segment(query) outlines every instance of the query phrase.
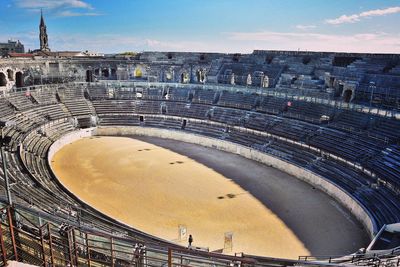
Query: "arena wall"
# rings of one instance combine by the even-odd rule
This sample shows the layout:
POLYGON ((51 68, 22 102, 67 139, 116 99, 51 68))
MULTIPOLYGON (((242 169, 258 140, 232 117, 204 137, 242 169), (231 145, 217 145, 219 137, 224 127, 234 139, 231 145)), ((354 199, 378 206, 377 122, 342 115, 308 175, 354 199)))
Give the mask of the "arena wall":
POLYGON ((59 139, 54 142, 49 149, 48 154, 48 161, 51 162, 51 160, 56 153, 63 147, 68 144, 78 140, 82 138, 93 136, 94 130, 96 128, 90 128, 86 129, 83 129, 72 132, 67 134, 63 136, 59 139))
POLYGON ((50 161, 56 152, 62 148, 66 144, 71 143, 81 138, 88 137, 93 135, 106 136, 149 136, 177 140, 212 148, 240 155, 244 157, 278 169, 306 182, 323 191, 335 199, 350 211, 364 226, 372 239, 377 230, 376 226, 368 213, 361 204, 347 193, 332 183, 320 176, 282 160, 250 148, 237 144, 223 140, 219 140, 203 136, 165 129, 130 126, 117 126, 113 127, 100 127, 80 130, 67 134, 58 140, 49 148, 48 159, 50 161))

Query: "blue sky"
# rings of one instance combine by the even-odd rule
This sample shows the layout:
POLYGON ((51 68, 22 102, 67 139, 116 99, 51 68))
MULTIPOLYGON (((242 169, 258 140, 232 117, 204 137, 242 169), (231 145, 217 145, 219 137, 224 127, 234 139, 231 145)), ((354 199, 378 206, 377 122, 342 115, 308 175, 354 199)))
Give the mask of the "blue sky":
POLYGON ((39 46, 38 27, 41 7, 44 13, 48 31, 50 48, 54 50, 87 50, 107 53, 129 51, 194 51, 217 52, 237 52, 248 53, 255 49, 331 51, 400 53, 400 0, 0 0, 0 41, 5 41, 10 38, 21 40, 27 48, 34 49, 39 46))

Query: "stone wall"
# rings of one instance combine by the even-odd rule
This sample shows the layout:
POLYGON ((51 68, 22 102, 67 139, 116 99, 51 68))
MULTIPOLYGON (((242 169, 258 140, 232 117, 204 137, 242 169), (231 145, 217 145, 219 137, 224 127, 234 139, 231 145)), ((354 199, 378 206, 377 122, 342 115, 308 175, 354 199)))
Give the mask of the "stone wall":
POLYGON ((78 140, 83 138, 92 136, 94 131, 94 128, 90 128, 86 129, 83 129, 72 132, 65 135, 53 143, 49 149, 48 154, 48 161, 50 162, 53 157, 61 148, 70 143, 72 143, 78 140))

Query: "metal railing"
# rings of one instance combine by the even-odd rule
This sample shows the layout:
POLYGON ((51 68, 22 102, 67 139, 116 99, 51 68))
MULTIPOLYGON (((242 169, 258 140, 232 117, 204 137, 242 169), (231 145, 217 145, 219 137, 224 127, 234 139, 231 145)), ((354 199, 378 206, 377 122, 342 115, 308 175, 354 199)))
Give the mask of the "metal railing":
POLYGON ((315 262, 326 262, 336 264, 340 264, 340 263, 358 266, 372 266, 376 267, 385 266, 400 266, 400 248, 396 248, 388 251, 376 252, 369 252, 355 253, 350 255, 340 256, 299 256, 298 260, 306 262, 308 261, 315 262))
MULTIPOLYGON (((176 255, 180 254, 179 261, 190 260, 191 254, 186 255, 179 253, 172 254, 172 249, 170 249, 171 257, 168 257, 169 252, 162 249, 148 248, 142 243, 138 243, 133 240, 127 240, 94 232, 83 232, 76 228, 61 224, 57 225, 50 222, 42 222, 40 225, 32 220, 38 219, 29 214, 23 213, 9 206, 0 210, 1 216, 0 227, 1 265, 6 265, 8 261, 13 260, 41 266, 163 266, 170 265, 169 262, 176 261, 176 255)), ((200 257, 197 261, 204 261, 200 257)))
MULTIPOLYGON (((230 266, 257 267, 270 266, 269 263, 273 262, 275 266, 292 266, 299 263, 299 261, 270 258, 259 258, 242 254, 234 256, 207 252, 176 246, 160 246, 144 243, 131 238, 114 236, 95 231, 83 230, 64 223, 59 224, 42 218, 34 212, 19 209, 13 206, 6 206, 0 209, 0 265, 5 266, 10 261, 17 261, 40 266, 138 266, 143 267, 164 266, 187 267, 191 266, 198 267, 213 266, 217 267, 230 266)), ((312 263, 302 262, 306 265, 312 265, 312 263)))

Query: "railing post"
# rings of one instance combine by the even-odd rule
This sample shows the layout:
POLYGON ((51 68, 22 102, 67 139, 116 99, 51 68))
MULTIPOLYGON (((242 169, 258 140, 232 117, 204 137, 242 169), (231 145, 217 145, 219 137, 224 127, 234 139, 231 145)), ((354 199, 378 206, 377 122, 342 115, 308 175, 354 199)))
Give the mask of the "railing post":
POLYGON ((72 267, 73 263, 73 249, 71 244, 72 242, 71 233, 73 230, 73 228, 71 232, 71 228, 70 230, 66 232, 67 236, 68 248, 69 254, 70 264, 72 267))
POLYGON ((111 237, 110 239, 111 243, 110 243, 111 259, 111 266, 114 267, 114 255, 113 242, 113 238, 111 237))
POLYGON ((85 233, 86 244, 87 248, 88 262, 88 266, 91 267, 91 263, 90 250, 89 244, 88 235, 89 234, 85 233))
POLYGON ((52 241, 51 228, 49 223, 47 223, 47 227, 49 238, 49 246, 51 261, 52 266, 54 266, 54 262, 53 247, 52 241))
POLYGON ((11 237, 12 244, 13 246, 13 250, 16 262, 17 260, 18 262, 18 254, 17 250, 15 237, 14 233, 13 218, 11 212, 11 207, 8 207, 7 210, 7 214, 9 225, 11 237))
POLYGON ((79 261, 79 257, 77 249, 76 239, 75 235, 75 231, 76 230, 72 229, 72 233, 74 246, 75 254, 75 265, 78 266, 79 261))
POLYGON ((43 233, 42 226, 40 226, 39 229, 40 238, 41 242, 42 250, 42 256, 44 264, 42 265, 46 267, 47 265, 46 258, 45 245, 43 237, 43 233))
POLYGON ((172 249, 170 248, 168 248, 168 267, 172 267, 172 249))
POLYGON ((0 235, 1 247, 2 253, 3 263, 6 267, 7 263, 7 253, 5 247, 3 236, 3 233, 2 224, 0 220, 0 235))
POLYGON ((12 199, 10 188, 10 185, 7 170, 7 157, 5 151, 5 149, 3 145, 0 145, 1 154, 3 170, 4 179, 6 192, 7 199, 8 205, 12 205, 13 204, 12 199))

